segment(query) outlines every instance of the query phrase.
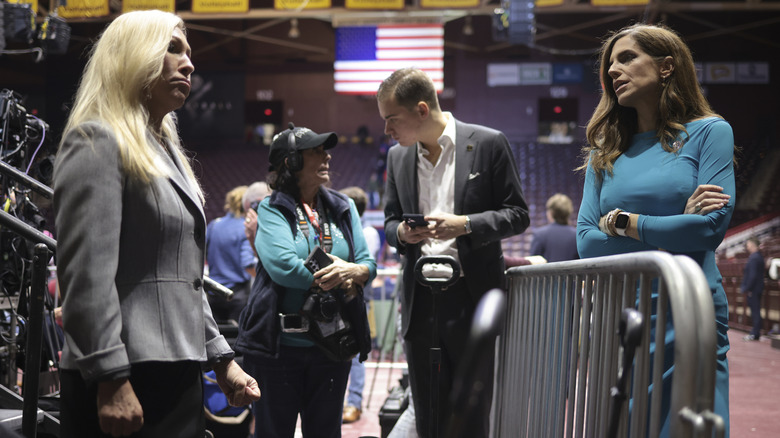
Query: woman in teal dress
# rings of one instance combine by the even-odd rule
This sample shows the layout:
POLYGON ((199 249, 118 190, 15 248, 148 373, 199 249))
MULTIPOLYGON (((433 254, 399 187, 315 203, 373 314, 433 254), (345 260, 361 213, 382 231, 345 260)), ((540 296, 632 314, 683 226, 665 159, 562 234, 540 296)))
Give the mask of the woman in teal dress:
MULTIPOLYGON (((708 281, 714 300, 718 342, 715 399, 715 412, 724 419, 728 436, 728 305, 716 263, 714 251, 723 239, 733 212, 735 187, 733 164, 734 140, 731 126, 713 111, 700 91, 691 54, 684 42, 670 29, 660 26, 637 24, 614 33, 602 46, 600 62, 603 95, 587 127, 586 175, 577 228, 578 250, 582 258, 658 249, 689 256, 699 263, 708 281)), ((671 369, 670 362, 664 373, 664 391, 662 436, 668 436, 671 369)), ((673 331, 666 339, 667 359, 673 355, 673 331)))

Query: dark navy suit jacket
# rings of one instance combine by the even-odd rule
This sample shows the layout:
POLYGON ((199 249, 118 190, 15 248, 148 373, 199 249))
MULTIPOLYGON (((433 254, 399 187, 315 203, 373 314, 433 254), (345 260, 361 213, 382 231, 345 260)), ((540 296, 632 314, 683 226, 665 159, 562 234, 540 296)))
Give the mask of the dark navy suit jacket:
POLYGON ((553 262, 569 260, 574 260, 579 258, 576 244, 576 229, 571 226, 555 223, 551 223, 534 231, 530 254, 543 256, 549 262, 553 262))
POLYGON ((741 286, 741 290, 743 293, 749 291, 754 294, 760 294, 763 292, 764 280, 764 261, 761 253, 757 251, 749 255, 748 261, 745 267, 743 279, 741 286))

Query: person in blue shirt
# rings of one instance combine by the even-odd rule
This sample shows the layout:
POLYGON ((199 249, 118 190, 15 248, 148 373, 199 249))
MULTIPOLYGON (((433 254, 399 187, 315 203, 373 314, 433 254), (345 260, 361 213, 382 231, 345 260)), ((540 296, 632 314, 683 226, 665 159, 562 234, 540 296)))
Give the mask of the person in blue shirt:
POLYGON ((749 257, 744 269, 744 274, 740 289, 741 293, 746 295, 751 310, 752 328, 751 333, 742 338, 747 341, 759 341, 762 322, 760 311, 761 309, 761 297, 763 292, 764 284, 765 269, 764 260, 759 250, 760 242, 757 237, 750 237, 746 243, 746 248, 749 254, 749 257))
MULTIPOLYGON (((693 60, 689 49, 676 33, 663 26, 636 24, 616 32, 604 42, 600 57, 600 78, 603 85, 603 94, 587 126, 586 175, 577 226, 577 243, 580 256, 584 258, 659 249, 689 256, 699 263, 711 287, 715 309, 717 336, 717 365, 714 411, 725 420, 726 432, 729 424, 728 377, 728 304, 715 259, 715 250, 723 239, 734 209, 735 182, 733 165, 734 141, 731 126, 713 111, 698 86, 693 60)), ((673 353, 673 332, 666 334, 662 436, 668 436, 671 369, 673 353)))
POLYGON ((206 258, 209 270, 209 277, 215 281, 230 289, 234 292, 233 298, 229 301, 217 296, 209 295, 209 303, 216 322, 225 323, 230 321, 237 322, 240 314, 246 303, 255 266, 255 257, 250 243, 245 236, 242 198, 248 186, 238 186, 229 191, 226 196, 224 208, 226 212, 225 216, 213 220, 208 224, 206 234, 206 258))
POLYGON ((549 224, 534 231, 530 254, 542 256, 548 262, 574 260, 579 258, 576 243, 576 230, 568 223, 573 210, 572 201, 566 194, 556 193, 547 200, 546 207, 546 213, 549 224))
POLYGON ((256 379, 264 397, 252 406, 256 421, 255 437, 293 437, 299 413, 303 437, 337 438, 341 436, 342 409, 352 357, 337 357, 321 343, 316 334, 326 335, 326 329, 340 334, 348 322, 361 362, 367 358, 371 343, 362 290, 376 276, 376 263, 370 254, 363 235, 360 217, 354 203, 347 196, 326 187, 330 180, 329 167, 331 156, 327 151, 339 142, 335 133, 316 134, 310 128, 292 127, 276 135, 270 148, 271 175, 268 181, 274 193, 261 202, 258 209, 259 220, 255 244, 259 258, 257 273, 247 306, 241 315, 236 350, 244 353, 244 368, 256 379), (320 299, 319 311, 325 316, 324 297, 332 294, 350 318, 335 317, 327 319, 317 315, 309 305, 315 297, 320 299), (322 248, 333 263, 310 272, 304 262, 316 247, 322 248))

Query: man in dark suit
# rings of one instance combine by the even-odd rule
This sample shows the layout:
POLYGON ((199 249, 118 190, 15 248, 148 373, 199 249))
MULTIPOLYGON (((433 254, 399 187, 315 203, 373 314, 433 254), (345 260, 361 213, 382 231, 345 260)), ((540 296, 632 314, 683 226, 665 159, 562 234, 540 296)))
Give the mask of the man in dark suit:
MULTIPOLYGON (((491 288, 506 288, 501 239, 523 232, 529 225, 528 209, 522 193, 518 172, 509 143, 501 132, 485 127, 461 122, 440 108, 433 82, 424 72, 414 69, 403 69, 395 72, 380 85, 377 96, 379 112, 385 123, 385 133, 400 143, 389 150, 385 196, 385 230, 387 241, 407 258, 403 274, 402 315, 402 333, 405 341, 418 433, 422 437, 429 437, 431 420, 430 349, 434 341, 441 349, 439 432, 443 432, 449 417, 448 402, 454 374, 463 357, 465 343, 476 306, 480 298, 491 288), (460 263, 462 276, 438 298, 434 320, 432 290, 417 283, 414 278, 415 263, 422 255, 451 255, 460 263), (405 213, 423 213, 429 225, 412 228, 402 220, 405 213), (438 340, 432 340, 433 320, 438 322, 438 340)), ((477 417, 481 419, 466 436, 487 436, 492 384, 492 372, 477 417)), ((427 277, 437 276, 438 272, 424 272, 427 277)), ((493 361, 493 354, 480 359, 493 361)), ((431 265, 430 271, 444 268, 431 265)))
POLYGON ((755 237, 750 237, 746 243, 746 248, 749 254, 749 257, 744 269, 744 273, 741 288, 741 293, 746 294, 748 303, 751 310, 752 328, 751 333, 745 336, 742 340, 751 341, 759 341, 762 322, 760 311, 761 309, 761 300, 764 284, 765 267, 763 257, 759 251, 760 243, 759 239, 755 237))

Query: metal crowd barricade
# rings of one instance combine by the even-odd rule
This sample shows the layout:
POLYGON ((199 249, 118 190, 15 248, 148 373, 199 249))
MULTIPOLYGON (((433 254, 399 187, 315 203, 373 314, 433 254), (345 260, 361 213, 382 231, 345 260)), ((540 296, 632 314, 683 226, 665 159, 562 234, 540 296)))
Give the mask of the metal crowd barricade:
POLYGON ((675 333, 670 413, 670 437, 712 436, 712 429, 720 437, 723 433, 723 421, 713 411, 716 353, 716 333, 713 302, 707 282, 699 266, 688 257, 653 251, 547 264, 516 267, 508 270, 507 323, 498 345, 491 434, 494 438, 539 437, 606 437, 609 426, 610 390, 617 380, 620 357, 620 338, 617 334, 623 308, 635 308, 642 315, 643 327, 633 366, 627 366, 627 397, 617 421, 617 437, 658 437, 661 425, 661 407, 663 348, 656 350, 652 365, 649 347, 652 331, 657 339, 665 339, 667 313, 670 309, 675 333), (657 317, 650 316, 653 305, 657 307, 657 317), (653 383, 652 397, 647 389, 653 383))

